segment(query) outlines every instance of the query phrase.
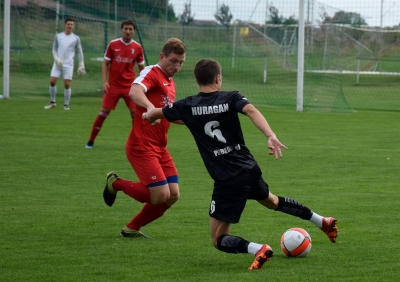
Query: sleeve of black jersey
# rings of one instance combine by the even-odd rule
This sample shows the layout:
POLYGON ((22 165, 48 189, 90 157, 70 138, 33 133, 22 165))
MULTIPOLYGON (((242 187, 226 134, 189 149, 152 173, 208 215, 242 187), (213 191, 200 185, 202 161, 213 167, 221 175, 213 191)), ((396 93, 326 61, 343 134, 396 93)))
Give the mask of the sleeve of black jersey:
POLYGON ((237 111, 243 114, 242 110, 247 104, 251 104, 250 103, 241 93, 237 92, 236 91, 235 96, 233 101, 235 106, 235 107, 237 111))
POLYGON ((181 101, 176 101, 170 107, 168 106, 162 108, 163 113, 166 119, 170 122, 172 122, 178 120, 183 120, 183 102, 181 101))

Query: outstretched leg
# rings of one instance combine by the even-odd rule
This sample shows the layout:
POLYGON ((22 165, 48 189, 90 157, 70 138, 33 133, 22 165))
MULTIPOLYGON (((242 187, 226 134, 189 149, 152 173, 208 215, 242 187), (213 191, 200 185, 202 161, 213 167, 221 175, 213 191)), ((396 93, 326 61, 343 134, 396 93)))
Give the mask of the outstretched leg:
POLYGON ((330 217, 323 217, 312 211, 307 207, 301 204, 293 199, 273 195, 270 191, 268 198, 264 200, 258 200, 258 202, 268 208, 298 217, 302 219, 311 221, 315 225, 323 231, 329 238, 331 242, 335 243, 336 241, 338 231, 337 224, 337 219, 330 217))

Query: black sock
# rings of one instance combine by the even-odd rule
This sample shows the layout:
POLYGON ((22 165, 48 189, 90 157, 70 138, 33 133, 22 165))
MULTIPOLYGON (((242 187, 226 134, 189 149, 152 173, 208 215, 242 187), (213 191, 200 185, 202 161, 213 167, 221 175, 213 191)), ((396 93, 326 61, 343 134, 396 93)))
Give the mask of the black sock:
POLYGON ((277 208, 276 207, 275 211, 281 211, 281 212, 295 216, 305 220, 310 220, 312 216, 312 211, 308 208, 299 203, 295 200, 290 198, 286 198, 279 196, 278 197, 279 200, 277 208))
POLYGON ((217 246, 220 251, 228 253, 235 253, 233 254, 240 253, 248 253, 248 246, 250 242, 240 237, 228 235, 223 235, 219 236, 217 246))

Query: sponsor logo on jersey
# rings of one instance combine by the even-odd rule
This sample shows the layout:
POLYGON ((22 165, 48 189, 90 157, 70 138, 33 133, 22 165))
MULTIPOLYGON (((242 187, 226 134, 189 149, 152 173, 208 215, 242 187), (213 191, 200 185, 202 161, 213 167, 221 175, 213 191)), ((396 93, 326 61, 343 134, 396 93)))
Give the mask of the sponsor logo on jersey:
POLYGON ((168 96, 162 96, 162 100, 160 104, 163 106, 167 106, 171 107, 174 101, 175 100, 173 100, 168 96))
POLYGON ((219 149, 215 150, 214 151, 214 155, 217 156, 227 154, 232 151, 235 150, 239 150, 237 151, 241 150, 240 144, 238 144, 234 146, 231 145, 224 148, 219 149))
POLYGON ((211 106, 193 107, 192 108, 192 114, 195 115, 201 115, 214 114, 221 113, 229 111, 229 107, 228 103, 226 103, 224 104, 215 105, 211 106))
POLYGON ((133 61, 133 59, 131 58, 129 58, 118 56, 116 57, 115 58, 116 62, 121 63, 132 63, 133 61))

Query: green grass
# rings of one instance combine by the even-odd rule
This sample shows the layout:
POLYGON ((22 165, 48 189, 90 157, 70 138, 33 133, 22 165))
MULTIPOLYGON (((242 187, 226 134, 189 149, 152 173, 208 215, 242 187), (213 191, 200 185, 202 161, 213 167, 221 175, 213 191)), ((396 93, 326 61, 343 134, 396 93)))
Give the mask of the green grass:
POLYGON ((253 258, 249 255, 232 255, 219 252, 212 247, 210 238, 208 209, 213 183, 206 172, 191 136, 184 126, 171 126, 169 148, 178 168, 180 177, 181 199, 162 218, 142 229, 153 239, 127 239, 120 236, 119 231, 142 206, 122 193, 118 195, 116 203, 111 209, 103 203, 102 194, 106 173, 114 169, 122 178, 137 179, 125 156, 124 146, 130 127, 129 113, 122 102, 106 121, 93 150, 84 149, 92 124, 102 101, 98 98, 72 97, 69 113, 60 107, 47 111, 42 108, 49 101, 46 96, 28 95, 0 101, 0 159, 1 163, 0 184, 0 281, 242 281, 397 281, 400 264, 398 259, 400 219, 400 195, 398 191, 400 164, 400 151, 398 144, 400 133, 400 112, 361 111, 354 113, 322 113, 310 112, 298 113, 293 110, 263 106, 259 107, 283 143, 290 148, 278 162, 267 154, 265 139, 244 116, 242 120, 246 142, 261 166, 265 179, 275 194, 294 198, 322 215, 334 216, 339 220, 340 235, 336 244, 330 243, 326 236, 310 223, 284 214, 270 211, 253 202, 249 202, 239 224, 232 226, 232 233, 255 242, 271 244, 276 255, 261 271, 246 271, 253 258), (313 240, 313 246, 309 255, 302 259, 287 259, 280 250, 279 241, 282 232, 291 227, 302 227, 309 232, 313 240))

